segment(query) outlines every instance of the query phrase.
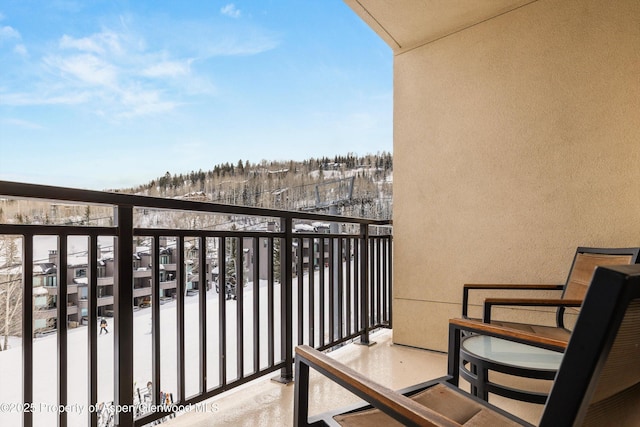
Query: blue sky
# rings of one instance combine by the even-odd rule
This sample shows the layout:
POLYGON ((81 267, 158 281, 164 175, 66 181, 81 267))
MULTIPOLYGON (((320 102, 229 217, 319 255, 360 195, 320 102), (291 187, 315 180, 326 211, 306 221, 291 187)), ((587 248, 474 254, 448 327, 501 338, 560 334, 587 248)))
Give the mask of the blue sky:
POLYGON ((175 173, 212 169, 215 164, 227 162, 300 159, 349 153, 365 154, 392 150, 392 50, 341 0, 206 1, 40 0, 3 0, 0 4, 0 180, 4 180, 96 189, 119 188, 146 183, 168 171, 175 173))

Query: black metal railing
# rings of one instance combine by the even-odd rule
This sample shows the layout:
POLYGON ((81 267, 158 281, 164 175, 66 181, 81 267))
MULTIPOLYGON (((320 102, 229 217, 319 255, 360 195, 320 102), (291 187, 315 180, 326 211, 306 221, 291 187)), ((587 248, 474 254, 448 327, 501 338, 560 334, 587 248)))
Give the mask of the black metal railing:
POLYGON ((83 225, 21 224, 6 218, 0 225, 0 238, 14 237, 20 242, 21 296, 21 407, 20 416, 24 427, 34 426, 34 418, 43 417, 34 396, 34 345, 39 338, 34 338, 34 303, 46 293, 34 287, 34 247, 42 236, 53 236, 57 268, 53 270, 58 284, 73 283, 71 249, 69 242, 79 237, 86 240, 86 291, 80 297, 68 292, 69 286, 56 286, 55 293, 55 352, 55 415, 58 426, 107 424, 125 426, 149 424, 171 415, 177 409, 189 407, 252 380, 279 370, 279 381, 292 381, 294 346, 302 344, 325 350, 354 339, 368 345, 371 329, 391 326, 392 240, 390 222, 308 213, 233 206, 197 201, 167 199, 0 181, 0 197, 5 205, 14 199, 84 205, 113 210, 105 225, 91 225, 89 215, 83 225), (62 409, 78 403, 69 398, 70 376, 77 375, 78 366, 70 366, 70 356, 78 350, 69 345, 70 315, 86 328, 86 372, 81 373, 86 388, 84 413, 70 420, 70 411, 62 409), (112 316, 113 355, 112 402, 98 394, 99 367, 99 317, 112 316), (200 219, 169 226, 156 219, 179 214, 225 216, 225 229, 197 225, 200 219), (138 367, 148 370, 149 388, 135 385, 138 367), (142 309, 149 320, 148 336, 138 334, 142 309), (246 218, 265 219, 270 227, 246 227, 246 218), (321 221, 323 232, 295 226, 321 221), (67 301, 73 296, 79 305, 76 314, 69 313, 67 301), (154 225, 145 220, 151 211, 156 212, 154 225), (103 239, 113 243, 106 257, 103 239), (141 405, 142 389, 146 395, 146 411, 141 405), (159 406, 169 397, 174 407, 159 406), (144 362, 136 362, 138 354, 147 355, 144 362), (141 241, 149 251, 139 252, 141 241), (107 272, 112 261, 112 280, 107 272), (172 392, 160 394, 161 387, 172 392), (103 410, 108 402, 112 411, 103 410))

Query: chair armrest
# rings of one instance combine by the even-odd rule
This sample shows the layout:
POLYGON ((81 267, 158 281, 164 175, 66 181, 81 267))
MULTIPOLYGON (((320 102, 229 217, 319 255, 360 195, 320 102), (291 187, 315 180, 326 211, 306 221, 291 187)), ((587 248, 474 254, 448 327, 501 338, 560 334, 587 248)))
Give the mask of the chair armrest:
POLYGON ((564 290, 564 284, 463 284, 462 318, 466 318, 468 314, 468 309, 469 291, 474 290, 547 290, 545 291, 554 290, 564 290))
POLYGON ((484 323, 491 323, 491 310, 493 306, 526 306, 549 307, 581 307, 583 300, 557 299, 546 299, 524 298, 487 298, 484 302, 484 312, 483 319, 484 323))
POLYGON ((473 289, 512 289, 519 290, 517 289, 537 290, 535 289, 544 290, 560 290, 564 289, 564 284, 463 284, 464 288, 473 289))
POLYGON ((449 325, 450 329, 454 329, 460 331, 464 331, 497 337, 521 343, 532 345, 557 351, 564 351, 567 345, 567 341, 540 336, 534 333, 518 329, 484 323, 481 321, 469 319, 457 318, 449 319, 449 325))
POLYGON ((407 426, 444 426, 449 427, 460 426, 451 420, 401 394, 379 384, 371 380, 345 365, 308 346, 304 345, 296 347, 296 370, 294 420, 296 426, 306 426, 308 418, 308 370, 310 366, 328 378, 407 426))

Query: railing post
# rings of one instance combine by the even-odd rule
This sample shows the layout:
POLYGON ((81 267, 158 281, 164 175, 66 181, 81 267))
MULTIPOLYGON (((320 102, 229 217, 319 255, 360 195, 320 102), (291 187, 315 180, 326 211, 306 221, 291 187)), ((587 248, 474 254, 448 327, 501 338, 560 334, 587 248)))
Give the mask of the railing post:
MULTIPOLYGON (((97 323, 98 273, 98 261, 100 258, 100 251, 98 243, 98 237, 94 235, 90 237, 88 261, 89 260, 89 270, 88 299, 88 307, 87 338, 89 343, 88 366, 88 375, 89 381, 87 390, 89 397, 88 403, 91 405, 97 405, 98 369, 98 359, 97 355, 98 349, 97 338, 98 321, 97 323)), ((89 427, 97 427, 97 411, 87 411, 89 427)))
POLYGON ((185 371, 186 367, 185 358, 185 297, 186 293, 185 262, 185 253, 184 236, 176 236, 176 255, 174 259, 176 263, 176 319, 177 323, 176 340, 176 350, 177 364, 176 368, 178 390, 177 391, 179 401, 185 400, 185 371))
POLYGON ((360 297, 360 306, 361 324, 362 332, 360 340, 357 344, 370 346, 376 343, 369 340, 369 315, 370 311, 369 304, 369 230, 367 224, 360 224, 360 270, 361 268, 360 281, 361 288, 360 297))
MULTIPOLYGON (((152 264, 152 284, 151 327, 152 339, 151 344, 152 364, 151 368, 152 376, 152 390, 156 391, 151 393, 151 404, 155 405, 159 404, 159 393, 161 382, 161 369, 160 358, 161 354, 160 303, 160 250, 160 239, 157 237, 153 237, 152 242, 153 253, 152 264)), ((178 280, 176 276, 176 284, 178 280)))
MULTIPOLYGON (((132 408, 133 404, 133 280, 133 207, 120 205, 116 209, 115 216, 118 236, 117 234, 115 249, 115 258, 118 264, 114 290, 114 351, 115 355, 114 364, 115 408, 132 408)), ((122 411, 116 413, 116 426, 133 426, 133 411, 122 411)))
MULTIPOLYGON (((67 303, 67 248, 68 242, 66 236, 60 236, 57 249, 58 253, 58 267, 57 288, 58 292, 57 301, 57 340, 58 362, 57 376, 58 382, 58 403, 59 407, 66 407, 68 396, 67 390, 68 380, 68 357, 67 332, 68 326, 67 303)), ((60 411, 58 415, 58 427, 67 427, 67 415, 65 411, 60 411)))
POLYGON ((219 353, 219 365, 218 367, 220 386, 227 386, 227 377, 226 364, 227 354, 226 345, 227 341, 226 336, 226 283, 227 279, 226 268, 226 237, 218 237, 218 256, 218 325, 219 345, 218 349, 219 353))
POLYGON ((282 336, 281 340, 282 344, 282 351, 285 365, 281 370, 281 376, 276 381, 286 384, 293 380, 293 322, 292 317, 293 305, 292 290, 293 282, 292 259, 293 239, 292 235, 293 223, 292 218, 289 217, 281 219, 281 231, 284 230, 284 245, 281 245, 280 256, 282 297, 281 302, 282 336))
POLYGON ((214 283, 208 284, 212 276, 207 263, 207 253, 208 249, 207 244, 207 237, 202 235, 199 240, 199 279, 199 291, 198 295, 199 301, 199 350, 200 354, 199 367, 200 379, 199 390, 202 395, 207 391, 207 378, 208 374, 207 367, 207 305, 207 293, 210 285, 212 288, 214 283))
MULTIPOLYGON (((33 339, 34 335, 33 330, 33 235, 23 235, 23 265, 22 278, 24 285, 22 291, 23 306, 22 307, 22 326, 23 330, 22 341, 22 356, 23 370, 22 374, 23 388, 23 404, 32 404, 33 403, 33 339)), ((22 423, 23 427, 32 427, 33 423, 33 413, 30 411, 23 411, 23 419, 22 423)))
POLYGON ((391 235, 389 235, 387 240, 388 248, 387 258, 385 261, 388 266, 387 272, 388 276, 388 297, 387 301, 388 307, 387 306, 388 314, 388 327, 391 328, 393 327, 393 244, 393 240, 391 235))

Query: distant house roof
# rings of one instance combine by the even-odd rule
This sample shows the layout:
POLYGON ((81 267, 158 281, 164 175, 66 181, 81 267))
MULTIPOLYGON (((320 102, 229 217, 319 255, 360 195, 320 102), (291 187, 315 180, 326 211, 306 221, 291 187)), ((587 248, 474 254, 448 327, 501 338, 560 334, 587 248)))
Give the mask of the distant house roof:
POLYGON ((56 264, 48 262, 43 262, 45 263, 38 263, 33 265, 33 273, 36 274, 52 274, 57 272, 57 268, 56 264))
POLYGON ((198 201, 210 201, 211 199, 205 192, 201 191, 197 191, 195 192, 191 192, 186 194, 182 196, 177 196, 173 198, 175 199, 191 200, 198 201))
POLYGON ((151 248, 148 246, 137 246, 135 252, 137 254, 150 254, 151 252, 151 248))

